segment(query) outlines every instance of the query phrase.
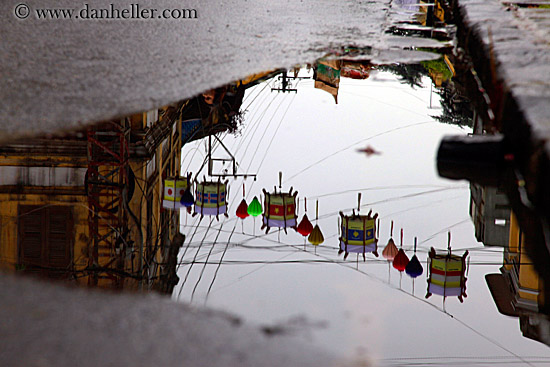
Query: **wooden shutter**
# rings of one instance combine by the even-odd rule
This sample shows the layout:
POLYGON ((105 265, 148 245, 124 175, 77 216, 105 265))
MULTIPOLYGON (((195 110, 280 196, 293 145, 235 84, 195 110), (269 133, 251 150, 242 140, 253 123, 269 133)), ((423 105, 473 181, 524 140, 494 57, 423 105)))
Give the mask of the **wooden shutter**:
POLYGON ((22 207, 19 213, 19 221, 18 225, 19 229, 19 249, 20 263, 30 270, 37 270, 33 268, 42 266, 43 260, 42 248, 43 244, 42 231, 43 233, 42 213, 34 207, 22 207))
POLYGON ((57 278, 63 278, 70 275, 72 259, 71 253, 73 234, 72 208, 64 206, 52 206, 48 207, 32 206, 21 206, 19 212, 19 260, 26 270, 34 273, 38 272, 45 276, 57 278))

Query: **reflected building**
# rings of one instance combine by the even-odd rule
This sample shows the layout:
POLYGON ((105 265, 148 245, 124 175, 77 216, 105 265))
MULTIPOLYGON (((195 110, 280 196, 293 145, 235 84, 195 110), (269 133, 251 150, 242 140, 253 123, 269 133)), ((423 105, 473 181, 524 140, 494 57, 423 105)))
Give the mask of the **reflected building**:
POLYGON ((346 59, 346 56, 355 54, 361 51, 358 49, 350 48, 344 51, 347 55, 338 54, 339 59, 330 58, 319 60, 314 66, 314 72, 313 76, 315 88, 326 91, 333 96, 336 104, 338 103, 338 94, 341 76, 342 77, 353 79, 367 79, 370 75, 370 71, 374 65, 367 61, 358 61, 346 59))
POLYGON ((528 245, 524 235, 520 229, 513 211, 510 216, 510 228, 508 246, 504 251, 503 265, 501 269, 501 274, 487 274, 486 280, 499 312, 505 315, 519 318, 521 331, 525 337, 538 341, 550 346, 550 319, 548 315, 548 305, 550 304, 544 291, 545 282, 536 271, 532 262, 526 252, 528 245))
POLYGON ((318 89, 324 90, 333 96, 336 104, 338 103, 338 93, 341 74, 341 66, 342 60, 329 59, 327 60, 321 60, 316 63, 314 67, 314 73, 313 77, 314 81, 314 87, 318 89))
POLYGON ((150 287, 166 288, 169 282, 167 265, 171 245, 180 246, 183 240, 178 234, 179 215, 161 209, 162 178, 179 174, 180 149, 179 104, 103 123, 84 130, 53 138, 33 138, 0 147, 0 220, 1 224, 0 265, 2 269, 75 282, 79 284, 111 288, 135 288, 143 280, 150 287))
POLYGON ((470 215, 475 227, 475 234, 477 241, 482 243, 487 246, 506 246, 508 242, 510 227, 510 208, 508 200, 504 191, 498 188, 471 183, 470 186, 471 197, 470 202, 470 215))
POLYGON ((170 293, 178 280, 175 271, 178 251, 185 239, 179 232, 180 210, 169 210, 163 206, 165 180, 180 177, 181 151, 184 144, 222 131, 235 130, 240 122, 240 110, 245 89, 277 72, 269 71, 205 93, 200 96, 152 111, 139 113, 53 138, 31 138, 0 147, 0 269, 97 287, 121 289, 155 289, 170 293))
POLYGON ((243 101, 245 90, 257 84, 261 81, 283 72, 282 70, 272 70, 270 71, 254 74, 242 80, 214 89, 207 91, 202 94, 187 101, 183 107, 181 112, 182 118, 182 144, 183 144, 222 132, 235 132, 243 120, 243 114, 240 110, 243 101))

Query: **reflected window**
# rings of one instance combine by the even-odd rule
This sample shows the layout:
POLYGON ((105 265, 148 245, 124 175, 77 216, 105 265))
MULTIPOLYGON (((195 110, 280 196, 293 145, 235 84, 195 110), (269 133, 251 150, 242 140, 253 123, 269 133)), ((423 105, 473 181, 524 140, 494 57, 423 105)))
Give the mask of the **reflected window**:
POLYGON ((71 248, 73 228, 72 211, 70 207, 62 206, 19 206, 18 227, 18 242, 19 264, 20 269, 33 274, 53 278, 68 278, 71 264, 71 248))

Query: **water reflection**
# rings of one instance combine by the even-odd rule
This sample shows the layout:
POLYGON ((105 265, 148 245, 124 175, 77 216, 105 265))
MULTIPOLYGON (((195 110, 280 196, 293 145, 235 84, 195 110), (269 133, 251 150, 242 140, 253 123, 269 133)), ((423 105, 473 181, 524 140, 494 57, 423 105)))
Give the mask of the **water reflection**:
MULTIPOLYGON (((93 286, 130 289, 159 289, 182 301, 228 310, 262 326, 270 336, 287 329, 337 354, 366 354, 380 364, 398 364, 400 360, 466 364, 502 360, 522 366, 535 356, 547 364, 550 354, 545 347, 521 337, 515 321, 501 315, 519 317, 522 335, 548 344, 548 254, 540 242, 542 227, 532 209, 522 204, 520 179, 513 175, 513 184, 502 184, 511 166, 505 144, 499 136, 483 141, 490 149, 472 153, 476 166, 464 161, 464 150, 451 150, 471 133, 481 135, 497 130, 481 118, 490 115, 481 105, 471 106, 465 65, 442 44, 440 52, 419 63, 374 63, 371 48, 342 47, 309 65, 256 74, 165 108, 135 115, 53 139, 34 139, 1 147, 0 179, 2 240, 0 260, 3 268, 93 286), (472 179, 470 185, 441 179, 435 172, 436 151, 444 134, 459 134, 459 140, 448 140, 449 155, 440 155, 439 172, 448 177, 472 179), (393 239, 394 225, 399 237, 399 248, 393 239), (379 257, 379 244, 387 243, 379 257), (452 252, 448 237, 452 233, 452 252)), ((395 25, 390 34, 427 36, 427 27, 441 22, 442 16, 439 6, 403 0, 403 10, 414 12, 417 22, 395 25)), ((445 25, 435 33, 445 41, 451 35, 445 25)), ((427 53, 410 50, 421 59, 427 53)))
POLYGON ((145 286, 167 291, 172 289, 177 250, 183 241, 183 236, 177 232, 179 216, 162 208, 162 177, 176 175, 181 154, 171 132, 177 114, 175 106, 108 122, 89 129, 49 139, 43 138, 29 139, 1 147, 0 188, 3 197, 1 207, 1 265, 2 269, 69 281, 83 285, 122 289, 134 289, 145 286))
POLYGON ((498 309, 502 314, 519 318, 521 330, 524 336, 541 342, 550 345, 550 339, 547 334, 550 328, 546 295, 544 289, 545 280, 536 272, 532 261, 527 253, 528 243, 525 243, 525 237, 520 229, 515 215, 512 213, 510 217, 510 224, 509 240, 502 243, 505 248, 502 267, 499 274, 486 274, 486 280, 498 309))
POLYGON ((500 132, 500 120, 493 100, 485 94, 474 72, 466 72, 457 76, 457 83, 478 87, 469 89, 473 98, 481 96, 486 103, 478 103, 475 108, 469 107, 461 113, 471 116, 473 131, 470 137, 447 137, 440 145, 438 155, 438 170, 442 176, 454 179, 466 179, 470 181, 471 200, 470 207, 470 215, 475 226, 475 232, 477 240, 487 246, 496 246, 504 248, 500 272, 486 275, 486 281, 495 304, 501 314, 519 318, 519 325, 524 336, 549 345, 550 325, 548 321, 549 312, 546 299, 550 277, 548 270, 549 255, 547 237, 548 225, 537 213, 530 201, 525 190, 526 183, 516 167, 515 157, 508 141, 500 132))
POLYGON ((4 267, 105 287, 174 290, 174 299, 230 310, 271 330, 290 330, 337 353, 361 352, 367 339, 372 341, 371 355, 381 363, 392 363, 389 357, 418 358, 434 355, 421 341, 429 340, 451 359, 468 352, 475 357, 548 355, 544 349, 518 340, 517 322, 511 324, 492 309, 496 303, 501 314, 519 316, 523 335, 546 343, 545 283, 536 272, 525 250, 525 239, 501 189, 444 180, 436 176, 433 164, 441 136, 451 133, 466 136, 471 119, 469 108, 445 108, 466 102, 448 78, 440 77, 433 63, 413 65, 374 65, 364 61, 345 60, 350 51, 343 50, 305 68, 259 74, 162 110, 159 118, 152 112, 50 141, 41 140, 4 146, 3 189, 8 198, 2 214, 3 243, 4 267), (54 174, 32 174, 38 147, 51 155, 55 143, 55 158, 39 163, 54 174), (117 151, 127 159, 128 169, 106 156, 117 151), (109 242, 109 260, 101 260, 101 241, 109 242), (408 341, 398 354, 391 348, 394 340, 408 341), (96 159, 88 163, 86 149, 96 146, 96 159), (102 198, 94 211, 89 196, 93 193, 102 198), (394 223, 399 237, 399 248, 392 239, 394 223), (453 237, 453 253, 447 250, 449 231, 453 237), (293 320, 302 320, 304 328, 289 327, 293 320), (68 165, 76 173, 60 177, 68 165), (16 156, 35 156, 24 164, 16 156), (435 331, 445 329, 445 339, 435 331), (379 241, 388 245, 379 250, 379 241), (326 89, 330 83, 338 89, 326 89))
MULTIPOLYGON (((225 135, 222 141, 237 163, 237 172, 255 172, 257 181, 229 177, 229 217, 223 221, 200 223, 183 214, 182 231, 188 238, 181 253, 178 273, 180 280, 173 298, 230 310, 269 329, 285 329, 292 320, 306 317, 309 325, 324 325, 292 331, 337 353, 358 353, 369 339, 369 353, 383 365, 399 357, 427 362, 435 349, 427 349, 421 341, 430 341, 450 361, 464 355, 495 361, 495 355, 523 365, 529 356, 549 356, 545 348, 522 338, 517 326, 494 311, 493 291, 484 281, 486 273, 495 273, 502 264, 502 244, 496 243, 511 227, 509 208, 500 191, 474 184, 466 185, 437 178, 432 164, 442 135, 461 133, 465 138, 473 121, 472 111, 452 80, 441 76, 434 65, 372 65, 364 61, 354 64, 356 70, 368 70, 368 78, 347 78, 342 75, 346 49, 298 71, 288 71, 286 88, 281 87, 281 78, 276 77, 247 90, 243 99, 245 120, 239 135, 225 135), (250 214, 248 203, 255 196, 262 222, 238 212, 250 214), (277 214, 281 223, 288 219, 291 226, 270 225, 266 233, 259 230, 277 214), (309 241, 314 224, 321 232, 322 240, 309 241), (392 240, 394 223, 402 237, 398 248, 392 240), (402 341, 403 349, 396 354, 392 341, 402 341), (453 238, 452 252, 447 249, 449 231, 453 238), (273 195, 288 195, 272 205, 273 195), (279 186, 271 190, 280 171, 279 186), (378 250, 378 241, 389 244, 378 250), (363 197, 356 206, 358 193, 363 197), (245 182, 246 193, 240 191, 245 182)), ((188 145, 181 170, 198 168, 208 160, 210 146, 188 145)), ((226 168, 222 164, 216 173, 222 174, 226 168)))

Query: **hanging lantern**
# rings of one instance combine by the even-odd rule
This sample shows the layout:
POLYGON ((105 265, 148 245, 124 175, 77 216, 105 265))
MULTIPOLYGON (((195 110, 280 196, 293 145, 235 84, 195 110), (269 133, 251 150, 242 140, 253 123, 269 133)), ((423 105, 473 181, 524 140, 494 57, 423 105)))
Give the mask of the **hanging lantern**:
POLYGON ((418 259, 416 255, 413 255, 413 256, 409 262, 406 266, 405 270, 408 275, 413 278, 415 278, 423 274, 423 268, 418 259))
POLYGON ((191 207, 194 203, 194 198, 191 192, 191 188, 189 186, 185 191, 181 198, 180 202, 182 206, 187 207, 191 207))
POLYGON ((296 207, 296 202, 297 190, 292 194, 292 187, 289 193, 279 193, 275 192, 271 194, 264 190, 264 196, 265 194, 264 202, 265 212, 264 212, 262 229, 266 228, 266 233, 268 233, 271 227, 283 228, 286 234, 287 233, 286 229, 289 227, 296 229, 297 224, 296 207))
POLYGON ((252 215, 250 216, 256 217, 263 213, 262 212, 263 210, 260 202, 256 196, 255 196, 250 204, 247 209, 248 214, 252 215))
POLYGON ((313 229, 313 225, 312 224, 309 220, 306 213, 304 215, 297 227, 297 232, 301 234, 302 236, 306 237, 311 233, 313 229))
MULTIPOLYGON (((339 249, 339 253, 345 252, 344 259, 346 259, 350 252, 363 254, 363 259, 366 260, 365 254, 368 252, 372 252, 378 258, 377 248, 376 227, 377 212, 373 217, 371 211, 366 215, 356 214, 354 210, 351 216, 347 216, 340 212, 341 224, 341 233, 339 249)), ((361 206, 361 192, 358 195, 358 213, 361 206)))
POLYGON ((248 210, 248 206, 244 197, 245 197, 245 192, 244 183, 243 185, 243 198, 241 202, 237 208, 236 213, 237 217, 241 218, 239 219, 244 219, 249 216, 248 210))
POLYGON ((184 206, 181 202, 182 197, 189 188, 190 190, 190 186, 187 178, 181 177, 171 177, 164 180, 164 196, 162 204, 164 208, 170 209, 174 210, 179 209, 184 206))
POLYGON ((344 258, 347 258, 349 252, 356 253, 362 253, 364 257, 366 252, 373 252, 377 257, 377 239, 375 235, 375 220, 377 213, 374 217, 356 214, 353 212, 351 216, 346 216, 340 211, 342 236, 340 238, 340 250, 345 252, 344 258))
POLYGON ((321 231, 319 225, 318 227, 317 223, 311 232, 308 237, 308 243, 309 241, 312 245, 317 246, 323 243, 324 241, 324 237, 321 231))
POLYGON ((227 204, 226 200, 227 192, 227 185, 228 181, 224 182, 219 181, 215 182, 210 182, 204 181, 201 183, 196 185, 196 197, 194 209, 195 211, 194 215, 199 214, 201 215, 201 220, 204 215, 211 216, 215 215, 217 220, 220 214, 227 216, 227 204))
POLYGON ((241 218, 239 219, 244 219, 249 216, 248 210, 248 206, 245 199, 242 199, 242 200, 237 209, 236 212, 237 217, 241 218))
MULTIPOLYGON (((271 227, 283 228, 286 234, 288 226, 296 230, 297 223, 296 206, 296 198, 298 193, 296 190, 293 194, 293 188, 291 187, 288 193, 278 192, 276 186, 273 193, 268 193, 264 188, 264 206, 265 210, 263 216, 263 224, 261 228, 262 230, 266 227, 266 234, 268 233, 271 227)), ((282 172, 279 172, 279 189, 282 185, 282 172)))
POLYGON ((393 235, 393 220, 391 223, 391 227, 390 238, 387 244, 382 253, 382 255, 385 259, 389 261, 393 261, 398 252, 398 250, 392 237, 393 235))
POLYGON ((194 203, 194 198, 191 192, 191 184, 190 186, 191 180, 191 174, 188 174, 187 179, 187 187, 184 192, 181 196, 180 203, 183 206, 188 208, 192 206, 194 203))
POLYGON ((403 272, 406 268, 407 264, 409 263, 409 259, 404 251, 402 247, 403 243, 403 230, 401 230, 401 242, 400 247, 401 247, 398 252, 393 261, 393 267, 399 271, 399 272, 403 272))
POLYGON ((446 253, 437 253, 432 246, 428 258, 428 266, 429 272, 427 293, 425 297, 428 298, 433 294, 442 295, 444 299, 448 296, 454 296, 458 297, 459 301, 463 303, 463 297, 467 297, 466 292, 466 259, 468 255, 468 250, 461 256, 451 254, 450 242, 446 253))
POLYGON ((398 250, 398 252, 393 261, 393 267, 399 271, 402 272, 406 269, 407 264, 409 263, 409 259, 402 248, 398 250))
POLYGON ((306 213, 307 213, 307 198, 304 199, 304 204, 305 210, 304 215, 301 220, 296 229, 298 233, 305 237, 307 237, 312 231, 313 230, 313 226, 309 220, 306 213))
POLYGON ((377 249, 377 239, 375 235, 376 229, 375 220, 378 214, 373 217, 369 215, 360 215, 355 213, 355 210, 350 216, 346 216, 340 211, 341 223, 340 252, 341 251, 345 252, 344 259, 346 259, 350 252, 355 253, 362 253, 364 258, 366 253, 371 252, 376 256, 378 256, 377 249))
POLYGON ((414 255, 406 266, 405 271, 410 277, 415 278, 423 274, 423 268, 421 264, 416 255, 416 244, 417 240, 415 236, 414 253, 414 255))
POLYGON ((317 246, 323 243, 324 241, 324 237, 318 225, 318 209, 319 205, 317 200, 316 207, 316 224, 315 226, 311 232, 308 237, 308 240, 312 245, 317 246))

